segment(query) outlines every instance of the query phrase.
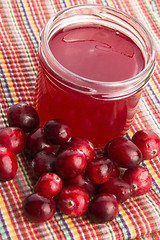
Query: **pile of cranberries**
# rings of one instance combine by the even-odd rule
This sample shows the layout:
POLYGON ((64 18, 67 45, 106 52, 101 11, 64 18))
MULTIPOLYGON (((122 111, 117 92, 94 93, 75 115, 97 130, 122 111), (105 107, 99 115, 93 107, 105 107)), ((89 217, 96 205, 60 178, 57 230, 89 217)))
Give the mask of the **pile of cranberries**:
POLYGON ((36 111, 32 106, 25 103, 18 103, 10 107, 7 112, 8 127, 0 131, 0 181, 9 181, 15 177, 17 170, 17 163, 16 154, 24 150, 28 157, 33 177, 35 179, 34 192, 25 198, 23 202, 23 210, 24 214, 30 221, 38 223, 50 220, 55 214, 56 208, 60 209, 62 213, 74 217, 79 216, 85 213, 94 223, 104 223, 115 218, 118 212, 118 205, 126 201, 129 197, 142 195, 148 192, 152 183, 152 177, 148 170, 139 165, 143 160, 150 159, 156 156, 160 153, 160 136, 149 130, 141 130, 135 133, 130 141, 124 137, 116 137, 106 144, 101 154, 97 154, 91 142, 83 137, 71 137, 71 127, 62 119, 50 119, 43 127, 40 123, 39 117, 36 111))

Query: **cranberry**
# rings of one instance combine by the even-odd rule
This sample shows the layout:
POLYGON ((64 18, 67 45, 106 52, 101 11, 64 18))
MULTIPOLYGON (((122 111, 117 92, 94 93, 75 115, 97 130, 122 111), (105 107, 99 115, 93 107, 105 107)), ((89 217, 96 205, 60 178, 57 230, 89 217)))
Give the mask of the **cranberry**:
POLYGON ((42 223, 47 221, 51 219, 54 215, 56 210, 56 206, 54 201, 51 197, 43 195, 44 194, 38 193, 32 193, 24 199, 23 203, 23 207, 24 215, 31 221, 35 223, 42 223))
POLYGON ((160 152, 160 137, 155 133, 149 130, 144 130, 146 129, 138 131, 133 135, 132 140, 140 150, 142 152, 143 158, 144 159, 150 159, 156 157, 160 152))
POLYGON ((15 127, 8 127, 6 128, 1 130, 0 133, 0 144, 1 146, 5 146, 11 149, 12 152, 16 154, 21 152, 24 149, 26 141, 26 136, 23 130, 19 128, 15 127))
POLYGON ((37 153, 43 150, 50 151, 54 151, 54 145, 51 144, 47 142, 47 140, 45 136, 43 127, 39 127, 36 129, 28 135, 26 143, 26 150, 31 157, 33 158, 36 154, 37 153))
POLYGON ((61 179, 57 174, 53 173, 44 173, 38 180, 35 186, 34 185, 34 190, 35 192, 39 192, 45 195, 48 195, 54 198, 55 197, 56 197, 61 190, 63 184, 61 179))
POLYGON ((84 189, 85 190, 89 193, 91 194, 95 194, 96 192, 96 185, 94 183, 93 184, 89 178, 88 179, 84 171, 83 172, 73 178, 68 179, 67 181, 67 185, 77 185, 84 189))
POLYGON ((124 174, 123 177, 124 180, 131 186, 132 190, 132 196, 139 196, 144 194, 148 192, 150 188, 152 183, 152 179, 151 175, 148 170, 141 166, 139 166, 131 169, 127 169, 124 174))
POLYGON ((107 143, 104 147, 103 151, 103 155, 106 157, 110 157, 108 155, 108 146, 109 144, 112 140, 108 142, 107 143))
POLYGON ((123 137, 117 137, 109 142, 107 148, 107 152, 110 159, 114 162, 120 167, 125 168, 130 168, 135 167, 140 164, 140 163, 142 160, 142 154, 140 150, 138 148, 133 142, 123 137))
POLYGON ((88 139, 81 137, 72 137, 68 142, 60 147, 59 152, 60 152, 66 149, 71 148, 76 148, 83 152, 84 152, 84 153, 86 157, 86 161, 89 162, 93 159, 95 152, 93 145, 88 139))
POLYGON ((61 119, 51 119, 45 124, 44 129, 44 130, 47 140, 53 144, 57 145, 61 145, 68 141, 70 139, 71 135, 71 129, 67 122, 61 119))
POLYGON ((52 172, 56 171, 55 170, 55 162, 56 158, 54 153, 43 150, 39 152, 38 152, 35 156, 31 163, 31 169, 32 173, 35 178, 39 178, 43 173, 52 172))
POLYGON ((15 155, 10 149, 3 146, 0 146, 0 181, 8 181, 14 178, 17 172, 17 160, 15 155))
POLYGON ((112 173, 113 165, 112 161, 106 157, 97 157, 92 160, 92 161, 88 163, 86 169, 86 173, 88 177, 93 183, 97 184, 101 184, 107 181, 110 177, 112 173))
POLYGON ((108 181, 101 185, 100 190, 101 194, 102 193, 112 194, 116 196, 117 198, 118 203, 121 203, 128 199, 131 195, 131 187, 127 182, 122 179, 115 177, 111 177, 108 181))
POLYGON ((56 160, 55 162, 55 166, 56 172, 60 177, 65 178, 72 178, 76 176, 82 172, 85 168, 87 164, 86 159, 86 158, 83 152, 77 149, 69 149, 65 150, 58 155, 56 160))
POLYGON ((22 103, 15 104, 10 107, 7 112, 7 117, 9 125, 10 126, 18 127, 22 129, 25 132, 30 132, 34 130, 34 129, 38 127, 39 123, 40 122, 39 117, 35 109, 30 105, 26 103, 20 102, 22 103))
POLYGON ((72 217, 79 216, 83 214, 87 209, 89 201, 89 197, 88 192, 77 186, 71 185, 69 185, 62 189, 58 199, 58 205, 60 209, 63 213, 68 215, 72 217))
POLYGON ((88 214, 91 220, 92 221, 96 223, 104 223, 108 221, 110 221, 114 219, 118 213, 118 205, 116 197, 113 195, 111 194, 101 193, 97 195, 90 201, 90 202, 88 206, 88 214))
POLYGON ((120 175, 120 171, 116 163, 114 162, 113 161, 113 166, 112 170, 111 177, 119 177, 120 175))

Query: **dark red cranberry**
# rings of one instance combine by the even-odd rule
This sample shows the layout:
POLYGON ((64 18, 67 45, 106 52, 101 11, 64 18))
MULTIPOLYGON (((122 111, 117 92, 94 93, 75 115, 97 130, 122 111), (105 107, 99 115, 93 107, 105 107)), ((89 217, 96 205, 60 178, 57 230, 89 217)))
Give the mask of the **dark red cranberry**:
POLYGON ((44 129, 45 134, 48 141, 53 144, 57 145, 61 145, 65 143, 70 139, 71 135, 71 129, 67 122, 65 120, 59 119, 51 119, 45 124, 44 129))
POLYGON ((113 166, 112 170, 111 177, 119 177, 120 175, 120 170, 115 162, 113 162, 113 166))
POLYGON ((83 152, 84 153, 86 157, 86 161, 89 162, 93 159, 95 152, 95 150, 92 143, 87 139, 82 137, 72 137, 68 142, 60 147, 59 152, 59 153, 69 148, 76 148, 83 152))
POLYGON ((70 185, 62 189, 58 199, 58 205, 60 209, 62 212, 63 213, 72 217, 79 216, 83 214, 87 209, 89 201, 89 197, 88 192, 78 186, 70 185))
POLYGON ((112 161, 106 157, 97 157, 92 160, 92 161, 88 163, 86 169, 86 173, 88 177, 93 183, 97 184, 101 184, 107 181, 110 177, 112 173, 113 165, 112 161))
POLYGON ((123 179, 129 184, 130 184, 132 191, 132 196, 139 196, 147 193, 151 187, 152 182, 152 178, 151 175, 148 170, 141 166, 139 166, 131 169, 127 169, 124 174, 123 179))
POLYGON ((88 214, 91 220, 92 221, 96 223, 104 223, 110 221, 114 219, 118 213, 118 205, 117 200, 115 196, 111 194, 102 193, 97 195, 96 195, 90 202, 88 206, 88 214))
POLYGON ((81 173, 85 169, 87 164, 86 159, 86 158, 83 152, 77 149, 68 149, 66 150, 65 150, 58 155, 56 161, 55 160, 55 165, 56 173, 62 178, 72 178, 76 176, 81 173))
POLYGON ((37 192, 42 193, 44 195, 48 195, 53 198, 57 196, 60 191, 61 191, 62 187, 63 184, 61 179, 57 174, 53 173, 44 173, 38 180, 35 186, 34 187, 34 191, 37 192))
POLYGON ((110 157, 108 155, 108 146, 111 141, 107 142, 107 143, 104 147, 103 151, 103 155, 106 157, 110 157))
POLYGON ((35 178, 39 178, 43 173, 51 172, 55 172, 55 163, 56 157, 54 153, 43 150, 39 152, 35 155, 35 156, 31 163, 31 168, 32 174, 35 178))
POLYGON ((43 127, 40 127, 36 129, 28 135, 26 143, 26 150, 28 153, 32 158, 39 152, 43 150, 50 151, 54 151, 54 145, 47 142, 46 136, 45 136, 43 127))
POLYGON ((107 148, 107 152, 110 159, 114 162, 120 167, 125 168, 130 168, 138 166, 142 160, 142 154, 141 152, 135 144, 131 141, 123 137, 117 137, 109 142, 107 148))
POLYGON ((7 113, 7 117, 9 125, 10 126, 18 127, 22 129, 25 132, 30 132, 32 131, 39 126, 39 121, 40 123, 39 117, 36 111, 33 107, 33 106, 26 103, 21 103, 23 102, 16 104, 11 106, 8 110, 7 113))
POLYGON ((88 192, 88 193, 93 194, 95 194, 97 190, 96 187, 97 186, 93 183, 91 181, 86 175, 84 171, 83 172, 73 178, 68 179, 66 183, 68 184, 66 185, 77 185, 88 192))
POLYGON ((17 160, 15 155, 10 149, 3 146, 0 146, 0 181, 8 181, 14 178, 17 172, 17 160))
POLYGON ((26 136, 23 130, 19 128, 15 127, 9 127, 2 129, 0 132, 0 144, 1 146, 5 146, 9 148, 10 150, 16 154, 21 152, 24 149, 26 141, 26 136))
POLYGON ((23 207, 24 215, 31 221, 35 223, 42 223, 47 221, 51 219, 54 215, 56 210, 56 206, 54 201, 51 197, 43 195, 44 194, 38 193, 32 193, 24 199, 23 203, 23 207))
POLYGON ((102 193, 112 194, 116 196, 117 198, 118 203, 121 203, 128 199, 131 195, 131 187, 127 182, 122 179, 115 177, 111 177, 108 181, 101 185, 100 190, 101 194, 102 193))
POLYGON ((139 148, 142 153, 143 157, 143 159, 150 159, 156 157, 160 152, 160 137, 155 133, 149 130, 144 130, 146 129, 138 131, 133 135, 132 139, 133 143, 139 148))

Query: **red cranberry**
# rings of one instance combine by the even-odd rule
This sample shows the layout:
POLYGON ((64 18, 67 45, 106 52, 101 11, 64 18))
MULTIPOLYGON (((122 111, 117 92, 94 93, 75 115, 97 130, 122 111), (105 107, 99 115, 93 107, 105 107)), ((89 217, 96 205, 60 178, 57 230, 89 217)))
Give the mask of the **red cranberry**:
POLYGON ((60 177, 65 178, 72 178, 76 176, 82 172, 85 168, 87 164, 86 159, 86 158, 83 152, 77 149, 69 149, 65 150, 58 155, 56 160, 55 162, 55 166, 56 172, 60 177))
POLYGON ((142 154, 141 152, 135 144, 131 141, 123 137, 117 137, 109 142, 107 145, 108 145, 107 150, 109 158, 114 162, 120 167, 125 168, 130 168, 135 167, 140 164, 140 163, 142 160, 142 154))
POLYGON ((116 196, 117 198, 118 203, 121 203, 128 199, 131 195, 131 187, 127 182, 122 179, 115 177, 111 177, 108 181, 101 185, 100 190, 101 194, 102 193, 112 194, 116 196))
POLYGON ((36 154, 37 153, 43 150, 50 151, 54 151, 54 145, 51 144, 47 142, 47 140, 45 136, 43 127, 40 127, 36 129, 28 135, 26 143, 26 150, 31 157, 33 158, 36 154))
POLYGON ((69 185, 62 189, 58 199, 58 205, 60 209, 63 213, 72 217, 79 216, 83 214, 87 209, 89 201, 89 197, 88 192, 77 186, 71 185, 69 185))
MULTIPOLYGON (((118 166, 114 161, 113 163, 113 167, 111 177, 119 177, 120 175, 120 170, 118 166)), ((103 155, 104 156, 109 158, 108 155, 107 148, 108 150, 108 144, 110 143, 106 144, 104 148, 103 155)))
POLYGON ((88 178, 87 177, 84 171, 83 172, 73 178, 68 179, 67 181, 67 185, 77 185, 88 192, 88 193, 93 194, 97 193, 96 192, 96 185, 92 183, 90 179, 88 178))
POLYGON ((33 193, 28 196, 27 196, 23 202, 23 207, 24 215, 31 221, 35 223, 42 223, 47 221, 51 219, 54 215, 56 210, 56 206, 54 201, 51 197, 43 195, 44 194, 38 193, 33 193))
POLYGON ((23 130, 19 128, 15 127, 8 127, 6 128, 1 130, 0 133, 0 144, 1 146, 5 146, 7 147, 16 154, 21 152, 24 149, 26 141, 26 136, 23 130))
POLYGON ((110 157, 108 155, 108 146, 109 144, 112 140, 108 142, 107 143, 104 147, 103 151, 103 155, 106 157, 110 157))
POLYGON ((61 190, 63 184, 61 179, 57 174, 53 173, 44 173, 38 180, 35 186, 34 187, 34 191, 37 192, 41 193, 45 195, 48 195, 54 198, 55 197, 56 197, 61 190))
POLYGON ((90 201, 88 208, 88 214, 91 220, 92 221, 96 223, 104 223, 110 221, 114 219, 118 213, 118 205, 117 200, 115 196, 111 194, 102 193, 97 195, 90 201))
POLYGON ((88 139, 81 137, 72 137, 68 142, 60 147, 59 152, 60 152, 69 148, 76 148, 83 152, 84 153, 86 157, 86 161, 89 162, 93 159, 95 152, 93 145, 88 139))
POLYGON ((139 196, 144 194, 148 192, 150 188, 152 183, 152 179, 151 175, 148 170, 143 167, 139 166, 131 169, 127 169, 124 174, 123 177, 124 180, 129 184, 130 184, 132 191, 132 196, 139 196))
POLYGON ((7 113, 7 117, 9 125, 10 126, 18 127, 22 129, 25 132, 30 132, 32 131, 39 126, 39 121, 40 123, 39 117, 35 109, 30 105, 26 103, 22 103, 23 102, 13 105, 8 109, 7 113))
POLYGON ((112 173, 113 165, 112 161, 106 157, 96 157, 90 162, 88 164, 86 168, 86 173, 88 177, 93 183, 97 184, 101 184, 107 181, 110 177, 112 173))
POLYGON ((49 172, 54 172, 55 170, 55 163, 56 157, 54 153, 45 151, 46 150, 41 150, 43 151, 38 152, 35 156, 31 163, 31 169, 32 173, 35 178, 39 178, 42 174, 49 172))
POLYGON ((120 171, 116 163, 114 162, 113 161, 113 166, 112 170, 111 177, 119 177, 120 175, 120 171))
POLYGON ((44 129, 44 130, 47 140, 53 144, 57 145, 61 145, 65 143, 70 139, 71 135, 71 129, 67 122, 61 119, 51 119, 45 124, 44 129))
POLYGON ((160 137, 155 133, 149 130, 142 130, 138 131, 133 135, 132 140, 140 150, 142 152, 143 158, 144 159, 150 159, 156 157, 160 152, 160 137))
POLYGON ((17 160, 15 155, 10 149, 3 146, 0 146, 0 181, 8 181, 14 178, 17 172, 17 160))

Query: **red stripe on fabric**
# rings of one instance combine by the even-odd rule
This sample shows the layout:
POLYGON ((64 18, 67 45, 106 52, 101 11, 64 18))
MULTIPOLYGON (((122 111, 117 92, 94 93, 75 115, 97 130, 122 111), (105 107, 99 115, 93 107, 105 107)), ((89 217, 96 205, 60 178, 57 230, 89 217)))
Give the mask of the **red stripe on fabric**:
POLYGON ((139 1, 141 0, 137 1, 137 3, 139 6, 139 7, 143 13, 143 14, 148 22, 150 26, 152 29, 152 31, 155 31, 155 33, 159 32, 158 26, 156 25, 155 21, 153 21, 152 17, 149 13, 148 15, 148 9, 144 3, 144 1, 139 1))
MULTIPOLYGON (((3 53, 4 60, 5 58, 6 60, 6 65, 8 66, 8 72, 10 72, 10 78, 13 79, 12 73, 12 67, 13 69, 15 68, 18 70, 16 71, 18 74, 19 84, 23 90, 24 92, 26 87, 22 79, 24 78, 27 83, 27 79, 25 75, 25 71, 21 71, 25 69, 25 67, 22 63, 23 58, 21 57, 18 49, 15 43, 16 43, 16 41, 13 35, 12 33, 11 35, 11 31, 8 32, 9 27, 7 27, 4 18, 2 18, 3 25, 4 27, 2 30, 2 36, 3 44, 4 48, 8 50, 7 53, 7 59, 6 58, 6 57, 3 53), (9 59, 9 63, 7 60, 8 59, 9 59)), ((26 91, 25 94, 25 99, 30 102, 30 98, 31 91, 26 91)), ((18 91, 14 91, 18 99, 18 101, 20 101, 20 97, 19 96, 18 91)), ((12 83, 15 89, 16 89, 16 85, 15 81, 12 81, 12 83)), ((29 86, 28 87, 29 89, 29 86)))
POLYGON ((52 218, 50 224, 52 227, 52 224, 55 232, 56 232, 57 238, 58 239, 63 239, 61 240, 65 239, 65 235, 61 228, 60 227, 60 226, 57 220, 56 219, 55 217, 53 221, 52 218))
MULTIPOLYGON (((26 14, 30 22, 31 27, 33 23, 32 24, 32 19, 34 23, 34 26, 39 34, 40 34, 40 32, 42 29, 44 25, 44 24, 41 20, 41 17, 39 20, 41 21, 39 22, 37 24, 36 19, 37 21, 37 16, 35 16, 34 12, 34 8, 33 10, 32 6, 34 2, 35 1, 30 1, 26 0, 26 3, 25 4, 27 7, 24 6, 24 7, 26 10, 26 14), (40 29, 39 29, 38 25, 40 25, 40 29), (29 12, 28 10, 29 7, 29 12)), ((40 12, 38 12, 38 15, 40 15, 40 12)), ((22 3, 23 5, 23 0, 22 3)))
MULTIPOLYGON (((19 236, 18 230, 15 223, 15 217, 16 219, 15 214, 17 213, 17 209, 14 207, 17 206, 13 204, 15 199, 13 198, 12 197, 12 196, 9 190, 11 189, 11 184, 12 184, 9 180, 9 182, 3 184, 4 192, 5 190, 5 196, 4 194, 1 190, 1 195, 5 204, 5 205, 7 212, 7 217, 8 215, 10 219, 10 223, 11 222, 14 227, 15 225, 14 229, 16 233, 16 236, 19 236), (10 212, 10 204, 12 207, 12 215, 10 212)), ((16 180, 12 180, 13 182, 16 180)))
POLYGON ((125 3, 127 2, 122 0, 120 1, 116 1, 117 4, 119 9, 128 13, 129 14, 131 14, 131 12, 130 8, 127 8, 130 6, 125 3))
MULTIPOLYGON (((27 46, 30 58, 30 62, 34 65, 36 65, 37 61, 37 53, 35 48, 29 36, 20 13, 19 10, 17 3, 16 5, 15 3, 12 7, 15 19, 20 32, 20 36, 23 36, 24 41, 26 46, 27 46)), ((27 80, 29 76, 27 76, 28 72, 24 63, 22 66, 21 64, 22 69, 21 72, 25 74, 22 75, 25 77, 25 83, 23 84, 22 84, 24 89, 25 88, 27 87, 29 89, 26 89, 28 93, 29 90, 28 96, 32 95, 32 90, 30 88, 30 84, 27 80)), ((24 56, 23 58, 22 53, 17 47, 16 52, 18 56, 19 54, 20 63, 27 59, 27 52, 24 56)), ((29 98, 28 99, 28 101, 31 101, 29 98)), ((21 90, 24 91, 24 90, 25 89, 21 90)), ((12 2, 11 4, 13 4, 12 2)), ((23 83, 23 81, 21 82, 23 83)), ((24 50, 24 47, 23 48, 24 50)), ((36 67, 35 68, 36 70, 36 67)))
POLYGON ((132 203, 134 207, 136 210, 137 217, 138 216, 140 216, 142 224, 139 224, 140 230, 141 228, 141 233, 144 234, 148 233, 149 231, 150 233, 150 218, 149 218, 147 213, 146 213, 144 209, 138 200, 137 201, 136 200, 137 204, 136 206, 135 201, 132 201, 132 203), (140 209, 138 207, 137 209, 137 205, 139 205, 140 209), (146 220, 147 218, 147 222, 146 220))
MULTIPOLYGON (((154 221, 154 216, 151 214, 154 212, 150 211, 150 209, 145 205, 144 204, 143 199, 140 198, 142 197, 140 197, 137 203, 143 211, 147 219, 148 223, 148 226, 149 224, 151 230, 147 230, 149 231, 147 233, 153 232, 157 229, 155 229, 155 225, 157 226, 155 219, 154 221)), ((146 231, 143 231, 145 232, 141 234, 145 234, 144 233, 146 234, 146 231)), ((152 198, 150 196, 150 198, 152 202, 152 198)), ((146 200, 147 202, 147 197, 146 200)), ((149 227, 147 228, 149 229, 149 227)), ((149 196, 149 193, 148 194, 149 196)))
POLYGON ((150 194, 152 199, 157 205, 158 207, 159 205, 159 196, 157 194, 154 190, 154 189, 151 188, 150 190, 150 194))
MULTIPOLYGON (((142 92, 144 99, 145 97, 145 101, 148 106, 149 107, 151 112, 155 117, 158 123, 160 124, 160 118, 158 118, 159 113, 159 109, 157 107, 154 103, 149 93, 146 89, 147 88, 144 88, 143 93, 142 92)), ((152 91, 154 91, 154 89, 151 85, 152 91)), ((155 93, 154 95, 156 95, 155 93)))
MULTIPOLYGON (((3 53, 3 58, 7 61, 4 63, 6 63, 8 71, 10 74, 10 79, 13 79, 12 70, 12 68, 16 67, 18 70, 19 74, 18 76, 19 80, 22 80, 19 78, 23 78, 24 76, 22 74, 22 70, 23 68, 21 64, 20 58, 16 55, 12 49, 13 48, 14 48, 15 52, 16 50, 16 49, 13 42, 12 43, 12 48, 9 48, 8 49, 8 46, 9 42, 5 42, 2 44, 6 47, 4 48, 10 50, 11 51, 7 51, 7 59, 6 59, 6 57, 3 53), (9 58, 9 64, 8 62, 7 60, 8 60, 9 58), (19 64, 20 66, 18 66, 18 62, 19 64), (21 66, 21 68, 19 67, 21 66)), ((12 93, 16 94, 16 96, 18 100, 18 102, 21 101, 20 95, 19 95, 17 90, 16 92, 16 85, 15 81, 11 80, 14 87, 14 92, 12 88, 12 93)), ((19 81, 19 84, 22 86, 18 88, 20 89, 18 90, 23 89, 23 91, 25 91, 24 88, 24 82, 22 81, 19 81)), ((31 101, 29 100, 30 98, 29 94, 26 94, 29 92, 25 92, 25 99, 31 101)), ((17 78, 16 75, 15 78, 17 78)), ((9 91, 9 88, 8 89, 9 91)))
POLYGON ((44 25, 47 21, 47 17, 46 16, 45 11, 42 11, 39 4, 39 1, 28 1, 28 5, 30 6, 30 9, 32 13, 32 17, 34 18, 35 24, 36 26, 37 24, 36 20, 37 20, 39 25, 41 29, 42 30, 44 26, 44 25), (45 14, 45 19, 44 17, 45 14))
MULTIPOLYGON (((20 225, 21 225, 21 234, 25 240, 26 236, 26 235, 28 231, 25 230, 28 230, 30 228, 30 224, 26 219, 24 216, 23 212, 22 207, 23 198, 19 190, 19 188, 16 183, 16 180, 14 183, 14 188, 13 185, 10 185, 11 191, 12 192, 8 193, 8 197, 11 199, 10 201, 14 207, 14 209, 12 205, 12 207, 15 211, 14 212, 14 222, 16 219, 17 224, 20 225), (15 191, 16 188, 16 193, 15 191), (20 197, 20 201, 19 199, 20 197)), ((32 233, 33 238, 35 234, 36 237, 40 237, 38 232, 37 229, 38 228, 33 228, 32 231, 33 232, 34 230, 34 234, 32 233)), ((11 215, 10 216, 11 218, 11 215)), ((18 235, 18 232, 17 233, 18 235)))
POLYGON ((137 113, 135 115, 134 119, 134 123, 133 124, 135 128, 136 132, 137 131, 141 129, 147 128, 148 126, 145 121, 142 120, 142 118, 145 119, 144 115, 143 117, 143 112, 141 111, 139 107, 138 106, 137 113))
MULTIPOLYGON (((2 110, 3 110, 6 117, 7 112, 7 107, 8 109, 9 105, 5 97, 4 88, 3 90, 2 85, 0 81, 0 89, 1 103, 2 110)), ((1 119, 2 121, 2 118, 1 119)))
POLYGON ((22 34, 21 35, 25 40, 26 43, 30 50, 32 54, 30 55, 31 57, 32 62, 35 62, 35 58, 37 57, 37 53, 35 47, 34 47, 32 42, 29 36, 25 26, 21 15, 20 10, 16 1, 16 3, 11 2, 12 6, 12 9, 14 13, 14 16, 16 20, 17 25, 22 34))
MULTIPOLYGON (((9 44, 11 43, 11 40, 9 36, 10 42, 5 41, 5 38, 4 39, 3 41, 3 37, 5 37, 5 34, 4 30, 2 28, 2 35, 3 45, 5 49, 9 49, 10 49, 10 51, 7 52, 7 59, 6 58, 5 54, 2 52, 3 56, 3 58, 5 61, 5 63, 7 67, 7 69, 10 74, 10 79, 12 79, 11 66, 10 67, 11 63, 14 67, 15 63, 14 60, 15 60, 17 59, 13 58, 14 55, 12 50, 11 49, 12 48, 9 48, 9 44), (10 56, 10 61, 8 64, 8 60, 7 62, 8 56, 10 56), (10 52, 11 51, 11 54, 10 52)), ((16 91, 15 93, 17 98, 19 99, 18 93, 16 91)), ((15 83, 12 81, 13 82, 13 86, 15 87, 15 83)), ((9 88, 8 89, 9 91, 9 88)))

